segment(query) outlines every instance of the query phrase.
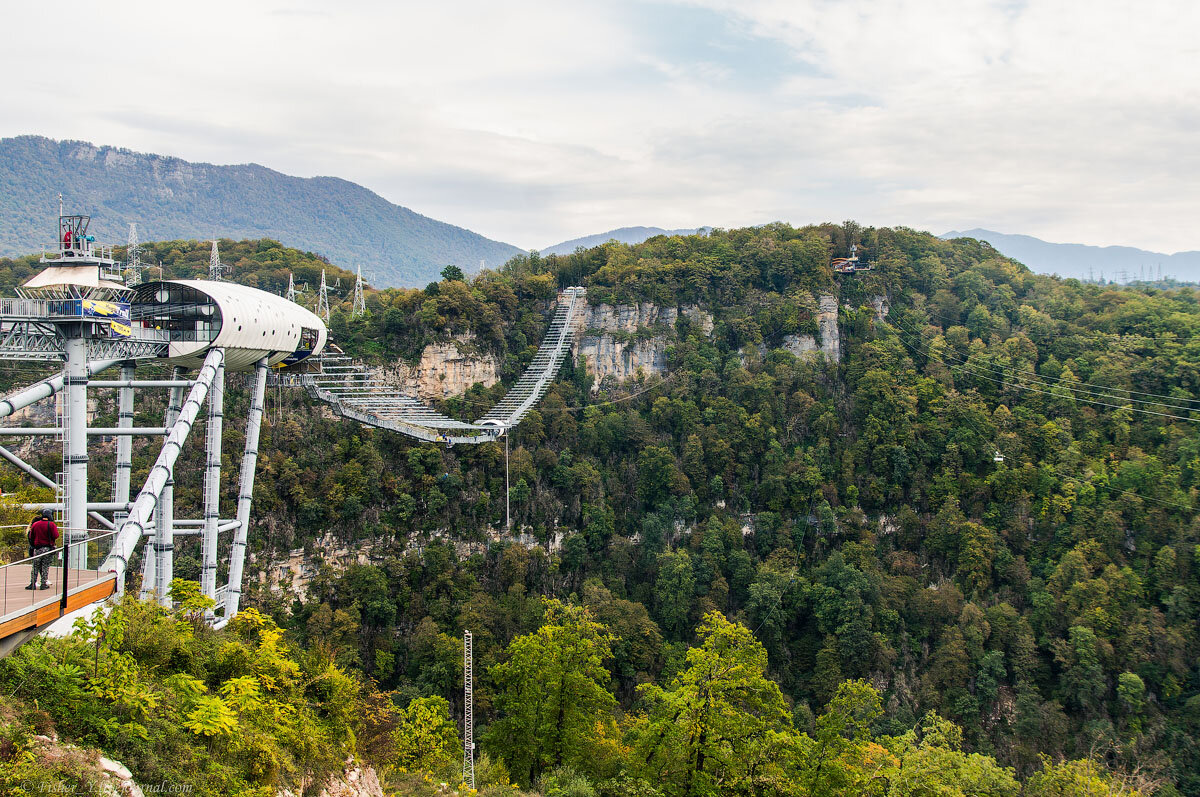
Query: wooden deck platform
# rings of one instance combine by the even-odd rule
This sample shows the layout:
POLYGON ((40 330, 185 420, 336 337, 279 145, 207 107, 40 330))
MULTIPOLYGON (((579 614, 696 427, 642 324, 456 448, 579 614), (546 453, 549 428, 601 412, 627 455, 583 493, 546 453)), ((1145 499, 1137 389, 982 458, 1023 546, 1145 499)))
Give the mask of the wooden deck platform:
POLYGON ((15 564, 0 568, 0 642, 19 633, 39 628, 59 618, 64 614, 105 599, 115 591, 116 583, 114 573, 89 570, 70 570, 68 576, 68 591, 66 607, 62 607, 62 587, 63 571, 61 567, 51 569, 48 580, 50 588, 45 590, 26 590, 30 576, 30 565, 15 564))

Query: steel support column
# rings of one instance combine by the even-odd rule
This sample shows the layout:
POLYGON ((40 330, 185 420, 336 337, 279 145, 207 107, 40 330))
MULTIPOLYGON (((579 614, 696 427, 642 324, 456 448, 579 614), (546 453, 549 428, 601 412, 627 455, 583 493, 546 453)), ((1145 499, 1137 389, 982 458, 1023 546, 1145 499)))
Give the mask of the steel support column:
MULTIPOLYGON (((173 519, 173 467, 168 473, 155 506, 155 542, 153 547, 157 562, 155 568, 155 595, 161 605, 170 607, 169 587, 173 576, 173 536, 174 532, 173 519)), ((183 398, 183 388, 175 387, 170 389, 168 406, 165 413, 165 425, 169 430, 178 419, 183 398)), ((180 381, 184 371, 177 365, 172 372, 172 380, 180 381)))
MULTIPOLYGON (((203 493, 204 501, 203 518, 202 555, 200 584, 202 595, 215 599, 217 570, 217 545, 219 514, 224 382, 225 368, 223 362, 218 368, 208 395, 208 409, 206 439, 206 464, 203 493)), ((210 609, 207 613, 211 619, 214 612, 210 609)))
MULTIPOLYGON (((125 435, 117 436, 113 497, 113 503, 127 503, 129 499, 132 453, 132 437, 125 435)), ((118 428, 132 428, 134 417, 133 409, 134 391, 132 386, 122 386, 118 391, 118 428)), ((120 373, 121 380, 131 382, 134 377, 135 364, 130 360, 121 364, 120 373)), ((125 511, 114 514, 114 520, 118 526, 126 515, 125 511)))
POLYGON ((62 398, 64 444, 63 455, 65 482, 63 522, 65 529, 65 540, 70 546, 69 558, 71 569, 87 569, 87 501, 88 479, 87 430, 87 343, 81 334, 65 339, 66 362, 64 381, 65 394, 62 398))
POLYGON ((242 461, 236 519, 239 525, 235 531, 232 543, 227 588, 225 592, 225 612, 222 624, 236 615, 239 607, 250 512, 257 460, 260 432, 268 370, 267 359, 263 357, 256 365, 255 378, 245 440, 245 449, 242 461))
POLYGON ((175 464, 207 394, 217 366, 223 362, 223 352, 215 350, 208 354, 179 413, 178 421, 174 424, 143 487, 131 505, 128 518, 120 527, 113 541, 113 546, 101 569, 116 573, 118 585, 122 585, 130 556, 147 529, 149 519, 161 497, 162 491, 172 474, 175 464))

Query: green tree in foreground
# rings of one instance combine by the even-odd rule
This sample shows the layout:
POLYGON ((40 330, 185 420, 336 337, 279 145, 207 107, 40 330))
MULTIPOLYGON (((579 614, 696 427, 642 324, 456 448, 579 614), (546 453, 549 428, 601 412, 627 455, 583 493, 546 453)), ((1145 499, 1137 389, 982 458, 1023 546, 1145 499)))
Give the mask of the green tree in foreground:
POLYGON ((492 667, 490 673, 500 690, 496 702, 502 718, 491 726, 488 735, 489 749, 500 752, 513 775, 522 785, 528 785, 546 770, 567 765, 586 772, 595 772, 597 751, 604 737, 615 737, 613 710, 616 701, 608 686, 610 675, 604 663, 611 658, 614 638, 582 608, 547 599, 544 624, 535 632, 515 638, 507 649, 506 660, 492 667))
POLYGON ((731 623, 718 612, 709 612, 698 629, 701 645, 687 651, 687 667, 666 689, 652 684, 641 687, 648 707, 646 716, 637 723, 634 732, 634 764, 651 782, 660 782, 668 795, 718 794, 726 784, 749 783, 776 736, 790 730, 787 710, 777 684, 765 676, 767 652, 743 625, 731 623))

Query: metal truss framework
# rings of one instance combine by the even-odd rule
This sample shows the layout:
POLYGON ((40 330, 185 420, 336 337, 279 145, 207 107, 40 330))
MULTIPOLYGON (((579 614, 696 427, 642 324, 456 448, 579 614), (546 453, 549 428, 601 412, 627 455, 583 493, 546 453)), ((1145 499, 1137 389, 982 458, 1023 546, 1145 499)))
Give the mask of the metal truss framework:
POLYGON ((364 424, 401 433, 428 442, 479 444, 494 441, 520 421, 546 392, 570 350, 575 318, 585 303, 586 289, 572 286, 562 292, 551 324, 532 362, 506 395, 477 423, 466 423, 439 413, 393 386, 385 384, 372 375, 365 366, 343 355, 324 355, 315 359, 320 370, 300 376, 300 382, 312 397, 330 404, 337 414, 364 424))
MULTIPOLYGON (((68 337, 64 332, 64 324, 76 319, 64 315, 58 317, 52 312, 54 303, 35 299, 5 299, 0 302, 0 360, 59 362, 66 361, 66 341, 68 337)), ((163 330, 134 326, 128 335, 90 336, 86 338, 87 360, 132 360, 158 357, 166 351, 169 345, 169 333, 163 330)))

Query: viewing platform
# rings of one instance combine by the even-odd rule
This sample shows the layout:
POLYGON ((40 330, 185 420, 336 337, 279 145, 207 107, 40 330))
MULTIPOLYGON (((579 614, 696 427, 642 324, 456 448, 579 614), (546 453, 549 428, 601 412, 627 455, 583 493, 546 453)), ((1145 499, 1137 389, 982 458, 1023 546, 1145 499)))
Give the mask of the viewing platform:
POLYGON ((6 655, 21 643, 64 615, 107 598, 116 592, 116 574, 98 569, 113 537, 112 531, 91 536, 86 542, 88 567, 80 569, 63 568, 63 547, 43 555, 51 560, 47 579, 48 589, 28 590, 36 557, 30 557, 0 566, 0 656, 6 655))

